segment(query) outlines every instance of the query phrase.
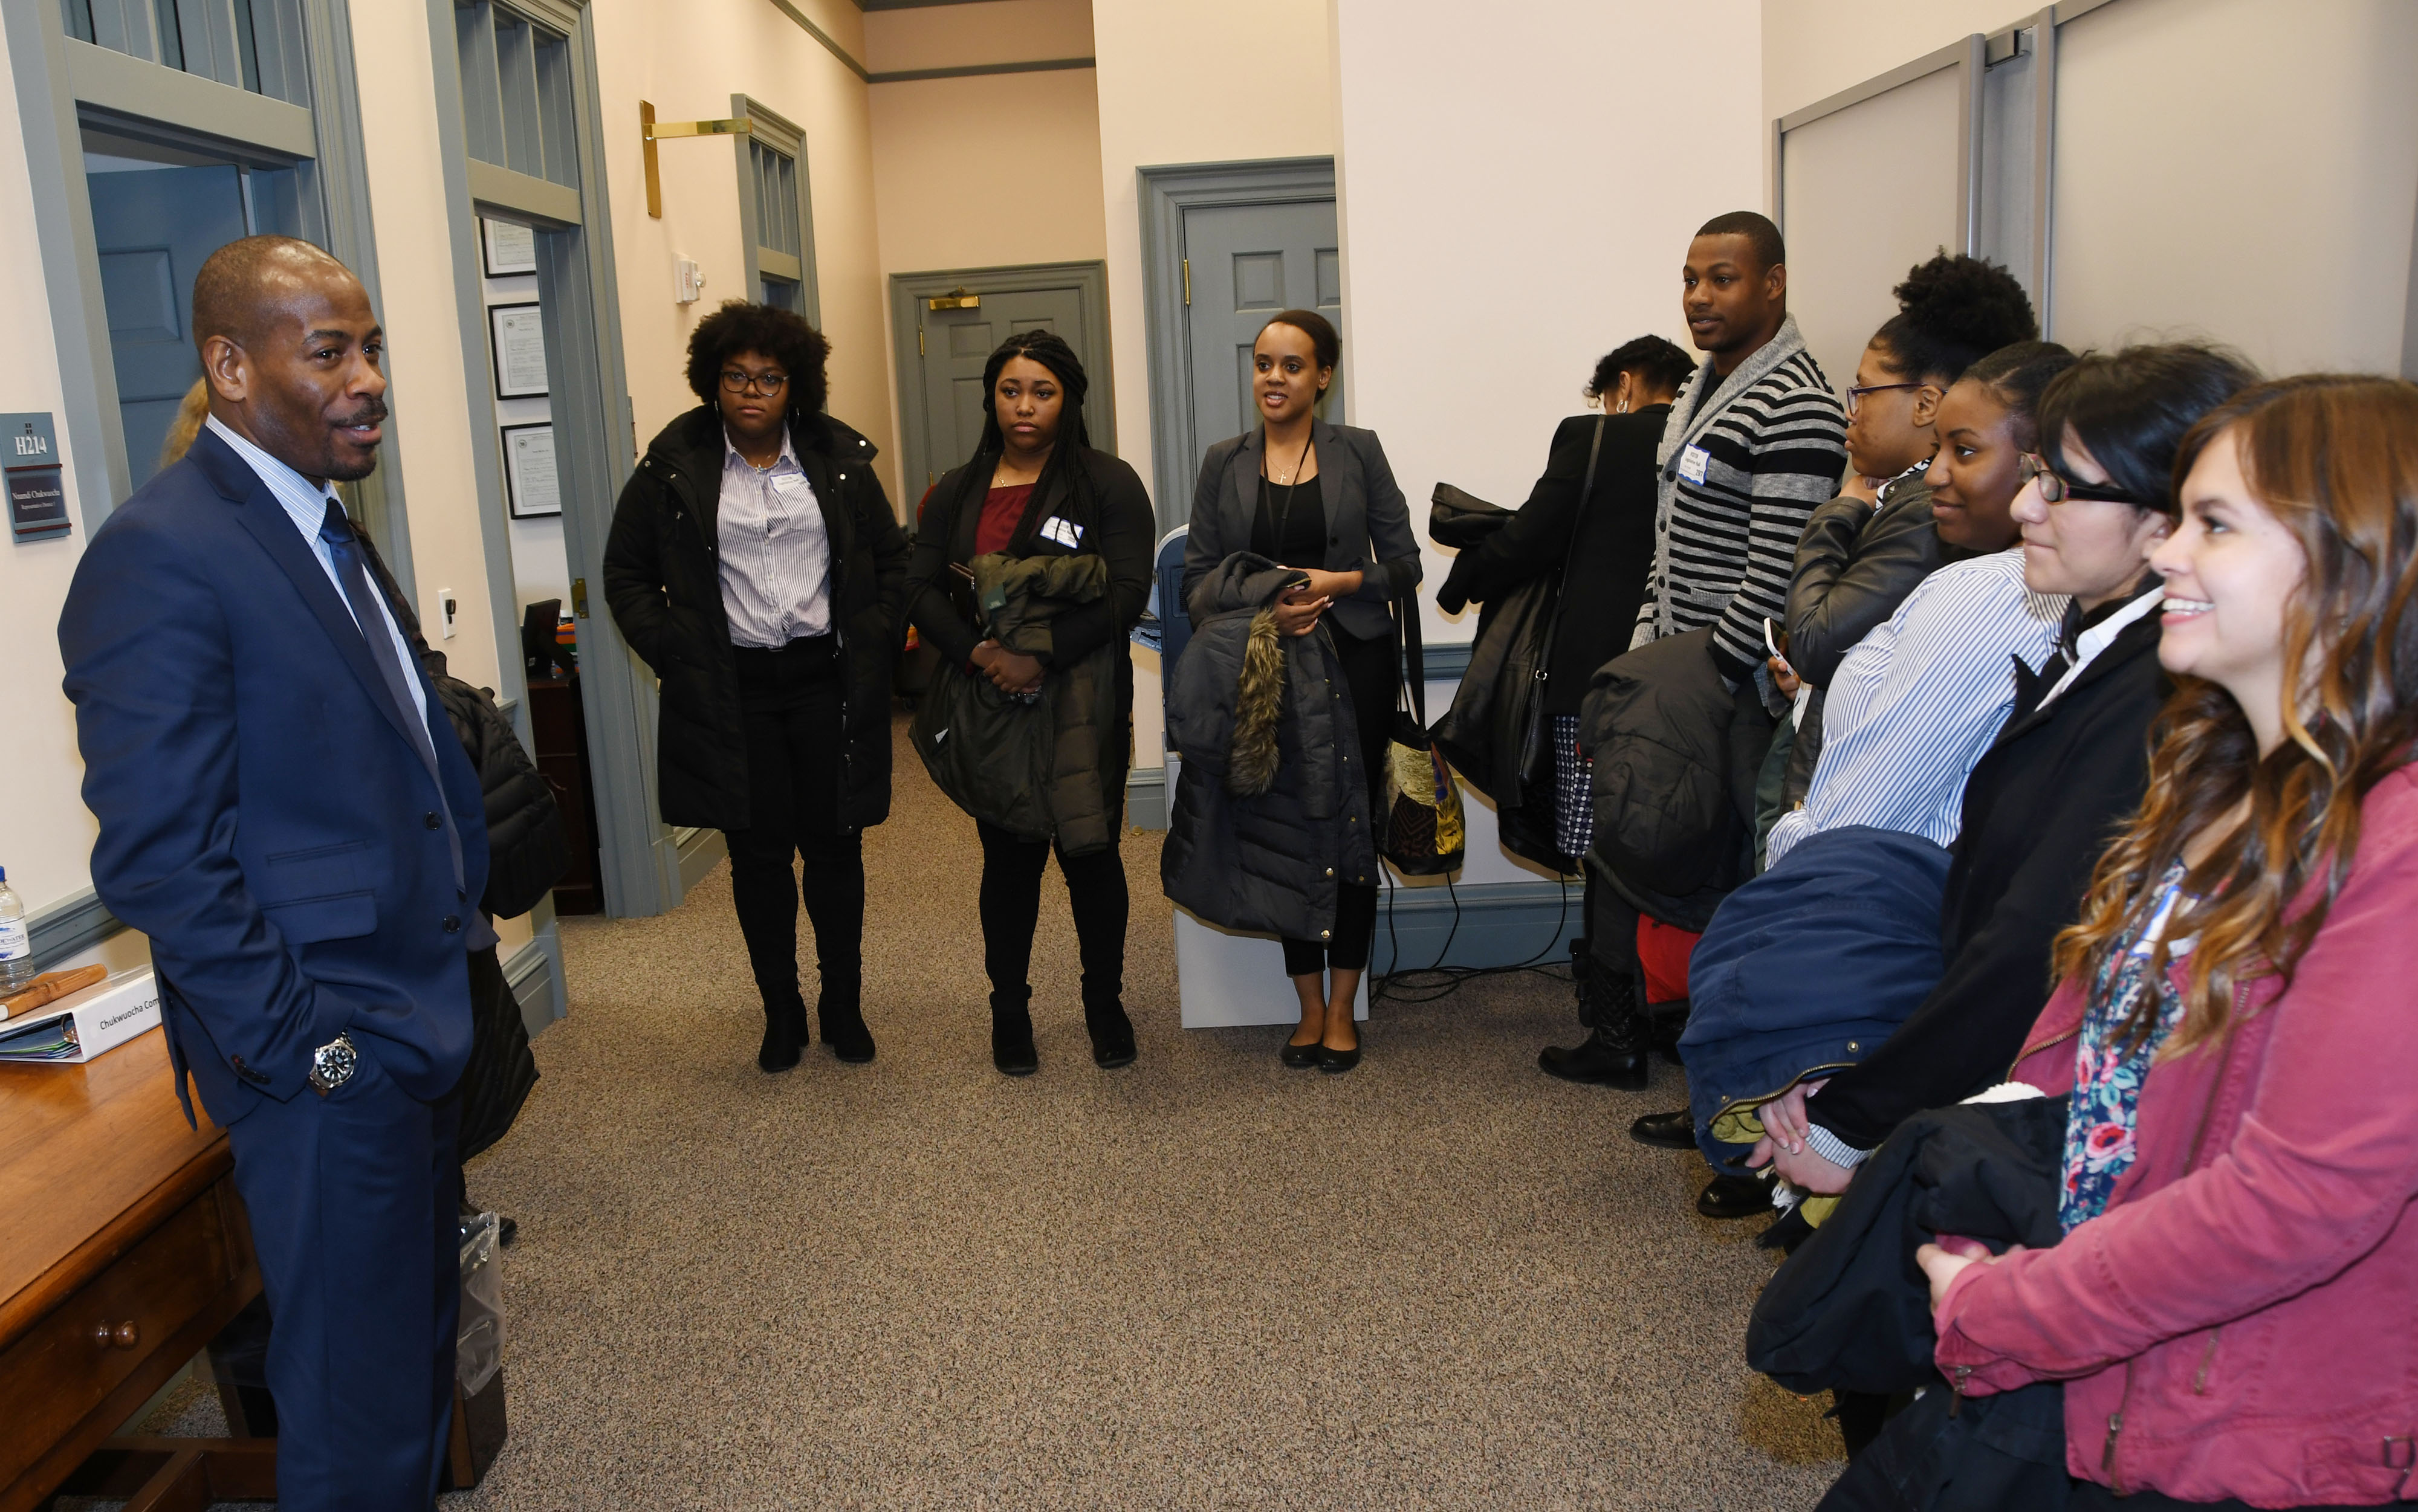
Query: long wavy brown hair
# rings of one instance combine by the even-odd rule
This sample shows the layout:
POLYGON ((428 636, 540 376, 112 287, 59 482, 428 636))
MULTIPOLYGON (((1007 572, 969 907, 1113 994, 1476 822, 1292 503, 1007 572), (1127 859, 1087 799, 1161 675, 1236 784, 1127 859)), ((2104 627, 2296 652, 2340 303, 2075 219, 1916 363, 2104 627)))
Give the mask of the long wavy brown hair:
MULTIPOLYGON (((2186 678, 2159 718, 2144 808, 2100 861, 2079 922, 2058 938, 2058 973, 2094 972, 2141 924, 2162 878, 2191 840, 2247 802, 2247 817, 2184 878, 2186 899, 2163 934, 2166 940, 2198 937, 2186 970, 2181 1019, 2164 1050, 2174 1054, 2224 1034, 2249 982, 2273 974, 2288 985, 2354 865, 2365 794, 2412 757, 2418 727, 2418 386, 2405 381, 2320 374, 2252 386, 2198 420, 2177 451, 2176 489, 2210 445, 2235 443, 2251 495, 2300 542, 2308 566, 2283 612, 2285 666, 2306 668, 2300 697, 2286 699, 2283 742, 2262 758, 2241 706, 2220 686, 2186 678)), ((2161 942, 2126 1038, 2147 1035, 2165 994, 2166 946, 2161 942)))

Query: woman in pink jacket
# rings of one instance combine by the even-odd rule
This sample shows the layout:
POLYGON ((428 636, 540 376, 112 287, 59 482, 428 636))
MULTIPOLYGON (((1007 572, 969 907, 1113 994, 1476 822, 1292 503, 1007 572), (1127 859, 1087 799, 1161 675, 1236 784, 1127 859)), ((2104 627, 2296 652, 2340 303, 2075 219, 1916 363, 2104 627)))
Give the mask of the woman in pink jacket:
POLYGON ((2160 660, 2184 681, 2165 717, 2142 814, 2102 861, 2078 924, 2058 942, 2063 983, 2029 1039, 2017 1078, 2071 1096, 2059 1246, 1992 1259, 1953 1239, 1918 1252, 1934 1291, 1938 1366, 1957 1390, 1977 1396, 2061 1379, 2075 1506, 2365 1506, 2418 1497, 2418 386, 2383 379, 2303 376, 2252 388, 2201 421, 2181 450, 2182 525, 2152 558, 2166 586, 2160 660))

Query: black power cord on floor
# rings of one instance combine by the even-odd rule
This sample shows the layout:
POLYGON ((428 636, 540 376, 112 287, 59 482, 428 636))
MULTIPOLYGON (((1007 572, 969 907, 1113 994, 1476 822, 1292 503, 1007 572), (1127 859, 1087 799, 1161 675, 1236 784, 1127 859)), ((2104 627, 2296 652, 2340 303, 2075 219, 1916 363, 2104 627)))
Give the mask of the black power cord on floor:
POLYGON ((1532 972, 1557 982, 1569 982, 1567 971, 1556 971, 1549 966, 1568 921, 1570 878, 1560 877, 1561 905, 1554 929, 1538 954, 1516 964, 1488 967, 1445 967, 1462 919, 1462 907, 1449 873, 1446 874, 1445 884, 1452 903, 1453 920, 1434 964, 1427 968, 1401 969, 1399 938, 1394 920, 1394 896, 1400 889, 1391 871, 1385 870, 1386 931, 1395 970, 1372 978, 1370 1000, 1416 1004, 1436 1001, 1449 995, 1473 979, 1532 972))

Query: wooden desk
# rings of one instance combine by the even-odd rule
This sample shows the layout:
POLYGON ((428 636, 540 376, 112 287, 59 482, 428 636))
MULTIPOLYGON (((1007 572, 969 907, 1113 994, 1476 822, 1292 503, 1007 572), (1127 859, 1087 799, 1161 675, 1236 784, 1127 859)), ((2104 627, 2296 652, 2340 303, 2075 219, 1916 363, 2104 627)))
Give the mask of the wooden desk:
MULTIPOLYGON (((200 1130, 190 1129, 173 1088, 163 1031, 155 1030, 85 1065, 0 1065, 0 1512, 26 1512, 51 1494, 260 1291, 260 1277, 225 1137, 203 1116, 200 1130)), ((263 1468, 273 1475, 273 1440, 211 1449, 168 1441, 123 1441, 115 1451, 148 1483, 178 1482, 239 1496, 263 1468), (145 1455, 171 1461, 154 1475, 145 1455)))

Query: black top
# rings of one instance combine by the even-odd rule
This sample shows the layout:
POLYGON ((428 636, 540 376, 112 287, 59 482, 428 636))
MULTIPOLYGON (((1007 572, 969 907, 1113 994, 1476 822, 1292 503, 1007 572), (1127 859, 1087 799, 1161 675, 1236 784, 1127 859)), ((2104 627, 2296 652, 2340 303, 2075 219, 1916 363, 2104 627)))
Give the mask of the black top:
POLYGON ((1252 552, 1285 565, 1297 566, 1323 561, 1324 551, 1324 513, 1319 476, 1313 476, 1296 485, 1278 485, 1264 476, 1261 477, 1249 548, 1252 552))
POLYGON ((1593 492, 1582 511, 1579 498, 1598 417, 1580 416, 1561 423, 1547 466, 1515 516, 1479 545, 1459 555, 1436 598, 1441 608, 1457 613, 1470 601, 1488 602, 1537 576, 1567 570, 1567 592, 1548 667, 1547 713, 1576 714, 1597 669, 1628 649, 1653 557, 1657 493, 1656 453, 1671 406, 1658 404, 1630 413, 1600 418, 1603 438, 1593 492))
MULTIPOLYGON (((1374 432, 1315 420, 1311 429, 1319 467, 1325 538, 1315 557, 1293 558, 1286 565, 1364 573, 1362 587, 1334 603, 1324 619, 1366 639, 1391 633, 1389 601, 1408 595, 1421 580, 1421 556, 1405 500, 1374 432)), ((1266 454, 1263 426, 1214 444, 1202 460, 1190 513, 1185 549, 1181 596, 1188 607, 1199 585, 1224 560, 1249 545, 1266 454)))
POLYGON ((2008 723, 1968 778, 1942 910, 1944 977, 1876 1052, 1838 1077, 1806 1106, 1809 1118, 1857 1149, 1875 1149, 1898 1123, 1918 1110, 1949 1106, 2004 1078, 2052 990, 2051 950, 2056 933, 2077 921, 2091 871, 2105 847, 2142 802, 2148 780, 2148 730, 2173 686, 2158 663, 2159 620, 2153 613, 2126 626, 2056 700, 2041 707, 2058 673, 2015 667, 2017 695, 2008 723))

